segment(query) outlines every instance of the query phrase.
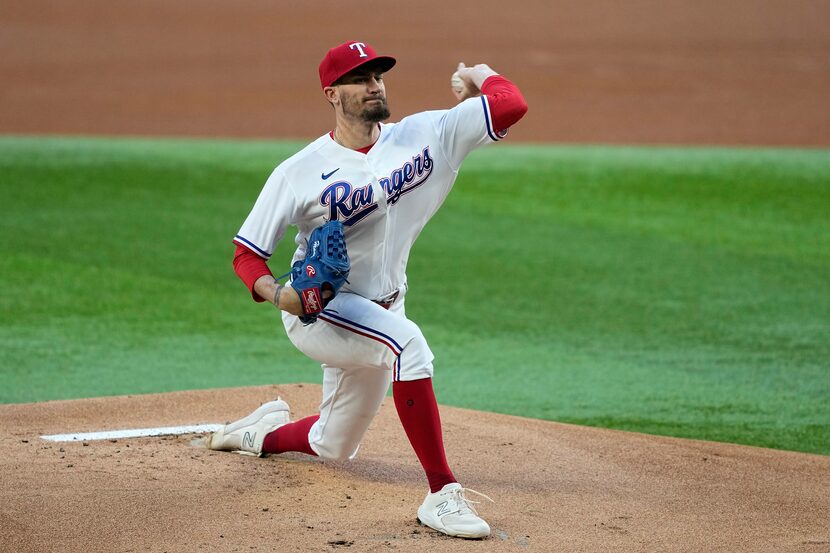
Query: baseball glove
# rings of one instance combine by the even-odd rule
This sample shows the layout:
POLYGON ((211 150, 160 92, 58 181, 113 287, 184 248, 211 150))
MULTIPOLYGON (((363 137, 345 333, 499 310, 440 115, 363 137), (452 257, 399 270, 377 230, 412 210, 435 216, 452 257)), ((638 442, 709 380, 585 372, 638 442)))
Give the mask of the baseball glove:
POLYGON ((293 263, 291 286, 298 292, 302 305, 304 314, 299 317, 305 325, 316 322, 318 316, 339 291, 346 281, 350 271, 350 262, 348 257, 342 223, 335 220, 327 223, 313 230, 307 242, 306 258, 293 263), (332 293, 324 298, 323 291, 329 291, 332 293))

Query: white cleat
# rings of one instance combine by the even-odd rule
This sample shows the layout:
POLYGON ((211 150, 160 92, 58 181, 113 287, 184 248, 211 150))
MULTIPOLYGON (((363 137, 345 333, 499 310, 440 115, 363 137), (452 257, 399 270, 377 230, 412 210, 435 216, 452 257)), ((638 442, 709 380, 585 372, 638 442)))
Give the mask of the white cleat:
POLYGON ((208 437, 205 442, 207 447, 212 450, 237 451, 261 456, 263 444, 266 435, 276 429, 290 422, 290 409, 287 403, 280 398, 276 400, 265 403, 249 415, 235 422, 226 425, 208 437))
POLYGON ((466 489, 457 483, 446 484, 439 492, 427 494, 426 498, 418 510, 418 520, 423 524, 445 534, 456 537, 475 539, 488 537, 490 533, 490 527, 477 513, 470 503, 473 503, 464 496, 465 491, 474 493, 492 501, 490 498, 473 490, 466 489))

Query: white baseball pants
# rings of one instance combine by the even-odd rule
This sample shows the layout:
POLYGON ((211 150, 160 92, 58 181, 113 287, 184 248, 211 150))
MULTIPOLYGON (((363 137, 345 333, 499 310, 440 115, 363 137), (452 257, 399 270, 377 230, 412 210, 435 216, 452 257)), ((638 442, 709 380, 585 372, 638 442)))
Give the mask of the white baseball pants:
POLYGON ((298 317, 283 312, 283 322, 289 338, 298 349, 311 358, 320 362, 323 370, 323 398, 320 408, 320 418, 312 427, 309 434, 310 447, 322 458, 349 459, 356 455, 361 440, 378 411, 392 381, 430 378, 433 373, 433 355, 419 327, 405 316, 403 292, 388 310, 365 298, 351 293, 340 293, 331 301, 316 323, 304 326, 298 317))

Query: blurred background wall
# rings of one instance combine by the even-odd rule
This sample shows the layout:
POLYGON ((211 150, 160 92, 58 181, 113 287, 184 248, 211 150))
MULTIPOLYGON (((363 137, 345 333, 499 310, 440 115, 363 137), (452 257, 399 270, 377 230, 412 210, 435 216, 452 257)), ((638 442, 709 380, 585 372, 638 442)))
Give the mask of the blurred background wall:
POLYGON ((485 62, 518 83, 530 103, 530 114, 512 131, 511 140, 593 143, 695 144, 830 146, 830 0, 631 0, 429 1, 416 2, 370 1, 160 0, 0 0, 0 133, 97 134, 309 138, 330 130, 333 120, 320 92, 316 66, 328 48, 346 40, 363 40, 398 58, 398 65, 386 78, 394 121, 414 111, 449 107, 454 102, 447 83, 458 61, 485 62))

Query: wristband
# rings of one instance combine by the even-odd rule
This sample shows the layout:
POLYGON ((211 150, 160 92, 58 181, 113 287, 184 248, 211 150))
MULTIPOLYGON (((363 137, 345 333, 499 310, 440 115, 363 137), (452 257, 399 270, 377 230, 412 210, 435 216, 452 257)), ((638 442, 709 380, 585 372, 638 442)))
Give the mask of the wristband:
POLYGON ((282 284, 276 283, 276 288, 273 302, 275 306, 279 309, 279 300, 281 291, 284 287, 282 284))

